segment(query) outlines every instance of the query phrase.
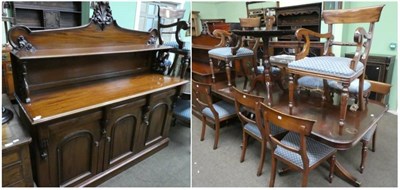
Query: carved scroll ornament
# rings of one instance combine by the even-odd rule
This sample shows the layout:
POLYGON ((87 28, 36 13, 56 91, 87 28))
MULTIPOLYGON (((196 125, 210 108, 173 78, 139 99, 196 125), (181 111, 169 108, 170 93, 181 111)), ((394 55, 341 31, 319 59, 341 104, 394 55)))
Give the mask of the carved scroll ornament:
POLYGON ((94 10, 93 9, 93 14, 91 19, 92 21, 93 22, 99 25, 102 30, 104 30, 104 27, 107 25, 112 23, 113 21, 112 13, 109 4, 109 2, 91 2, 91 6, 94 10))

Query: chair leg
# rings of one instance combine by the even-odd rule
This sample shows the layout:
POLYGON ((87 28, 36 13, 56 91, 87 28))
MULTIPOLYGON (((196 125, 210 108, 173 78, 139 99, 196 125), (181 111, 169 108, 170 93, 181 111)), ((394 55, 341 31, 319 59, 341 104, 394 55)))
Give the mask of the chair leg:
POLYGON ((231 72, 230 65, 231 61, 226 61, 226 65, 225 66, 228 83, 228 86, 231 87, 232 86, 231 81, 231 72))
POLYGON ((332 155, 330 159, 330 170, 328 178, 329 183, 332 183, 334 171, 335 167, 336 157, 335 155, 332 155))
POLYGON ((307 187, 308 180, 308 176, 310 171, 310 169, 308 168, 303 171, 302 188, 303 187, 307 187))
POLYGON ((344 122, 346 117, 347 109, 347 103, 349 96, 349 91, 348 86, 349 88, 349 83, 343 83, 343 88, 341 94, 341 100, 340 113, 339 126, 342 127, 344 126, 344 122))
POLYGON ((212 58, 210 58, 209 61, 211 71, 212 77, 212 82, 215 83, 215 78, 213 62, 212 58))
POLYGON ((259 163, 258 171, 257 172, 257 176, 260 176, 262 173, 262 171, 265 159, 266 147, 266 142, 262 142, 261 151, 261 157, 259 163))
POLYGON ((363 97, 364 88, 363 90, 364 82, 364 75, 361 75, 359 78, 359 87, 358 100, 359 100, 358 104, 359 108, 361 111, 365 110, 365 99, 363 97))
POLYGON ((291 115, 293 114, 292 110, 293 112, 293 108, 294 94, 294 81, 293 74, 289 74, 289 114, 291 115))
POLYGON ((203 141, 204 140, 206 125, 206 118, 203 114, 202 119, 202 126, 201 137, 200 141, 203 141))
POLYGON ((248 141, 248 137, 249 135, 244 131, 243 130, 243 134, 242 147, 242 152, 240 162, 242 163, 244 161, 247 148, 248 141))
POLYGON ((368 146, 367 148, 368 141, 363 140, 361 141, 362 143, 361 160, 360 166, 359 170, 360 168, 360 173, 363 173, 363 171, 365 167, 365 161, 366 161, 368 146))
POLYGON ((269 187, 274 187, 274 185, 276 174, 277 160, 273 155, 272 158, 271 171, 270 178, 269 187))
POLYGON ((215 131, 214 146, 213 148, 214 150, 217 149, 218 145, 219 137, 220 126, 220 122, 218 121, 216 121, 215 131))
POLYGON ((373 135, 372 142, 372 152, 375 152, 375 144, 376 140, 377 126, 376 128, 373 135))

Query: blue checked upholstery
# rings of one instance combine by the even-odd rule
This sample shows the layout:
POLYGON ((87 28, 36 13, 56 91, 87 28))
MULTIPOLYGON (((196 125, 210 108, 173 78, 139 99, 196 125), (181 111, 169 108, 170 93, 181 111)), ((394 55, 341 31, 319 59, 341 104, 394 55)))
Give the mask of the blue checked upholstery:
MULTIPOLYGON (((336 151, 335 149, 327 145, 321 143, 310 138, 307 138, 306 143, 307 152, 307 156, 309 159, 309 167, 311 167, 319 161, 324 158, 328 155, 336 151)), ((295 153, 283 148, 278 145, 274 152, 274 154, 290 162, 303 169, 303 163, 300 154, 295 153)), ((284 144, 298 149, 300 146, 300 136, 296 133, 290 132, 280 141, 284 144)))
MULTIPOLYGON (((246 130, 260 138, 262 138, 261 134, 258 128, 255 124, 251 123, 248 123, 244 125, 244 129, 246 129, 246 130)), ((282 128, 278 127, 270 123, 270 131, 272 136, 273 134, 273 136, 287 131, 282 128)))
POLYGON ((369 141, 370 141, 376 129, 377 125, 376 125, 370 129, 362 138, 362 140, 369 141))
MULTIPOLYGON (((171 47, 179 49, 177 48, 179 48, 179 44, 175 41, 171 41, 169 42, 164 42, 163 45, 167 46, 171 46, 171 47)), ((190 43, 186 42, 184 42, 182 50, 183 49, 189 51, 190 51, 191 47, 190 49, 190 43)))
POLYGON ((356 73, 364 68, 364 65, 360 62, 357 63, 355 68, 356 72, 351 69, 350 66, 351 58, 338 57, 326 56, 322 56, 320 57, 313 57, 299 60, 289 63, 288 66, 290 69, 294 69, 306 71, 312 71, 321 74, 340 77, 345 78, 349 78, 353 77, 356 73))
MULTIPOLYGON (((349 93, 351 93, 358 94, 359 86, 359 79, 356 79, 350 83, 349 89, 349 93)), ((332 88, 339 90, 342 90, 343 86, 341 84, 336 81, 328 81, 328 85, 332 88)), ((371 83, 368 81, 364 80, 364 87, 363 85, 364 92, 368 91, 371 87, 371 83)))
MULTIPOLYGON (((273 75, 274 74, 275 75, 280 73, 281 72, 280 68, 276 67, 271 67, 271 71, 273 75)), ((264 66, 257 66, 257 74, 260 74, 264 72, 264 66)), ((254 70, 253 68, 252 71, 254 70)))
MULTIPOLYGON (((213 104, 214 109, 218 112, 219 116, 219 118, 221 118, 232 115, 236 114, 235 106, 224 101, 220 101, 218 102, 213 104)), ((213 114, 210 108, 204 108, 202 111, 203 114, 211 118, 213 118, 215 119, 213 114)))
POLYGON ((184 118, 185 120, 190 121, 191 117, 191 109, 190 100, 186 100, 178 99, 175 104, 175 108, 174 109, 173 114, 179 116, 180 118, 184 118))
POLYGON ((296 56, 292 55, 283 54, 281 55, 270 56, 270 62, 282 63, 287 65, 289 63, 295 61, 295 57, 296 56))
MULTIPOLYGON (((208 50, 208 54, 217 56, 224 57, 228 58, 233 57, 231 49, 231 47, 222 47, 220 48, 215 48, 209 51, 208 50)), ((239 48, 235 56, 237 57, 244 56, 250 56, 254 55, 253 51, 247 48, 242 47, 240 48, 239 48)))
POLYGON ((303 87, 317 89, 323 89, 323 79, 321 78, 309 76, 304 76, 300 78, 297 81, 299 87, 303 87))

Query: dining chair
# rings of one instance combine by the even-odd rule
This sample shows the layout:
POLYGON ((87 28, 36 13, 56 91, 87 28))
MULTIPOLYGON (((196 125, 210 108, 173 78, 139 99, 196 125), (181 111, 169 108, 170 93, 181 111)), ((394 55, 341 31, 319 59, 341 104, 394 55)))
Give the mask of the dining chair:
POLYGON ((159 32, 158 39, 160 45, 170 46, 174 48, 168 51, 175 54, 174 60, 171 66, 170 65, 171 69, 167 70, 169 75, 174 69, 180 65, 180 69, 182 70, 181 75, 183 77, 189 68, 191 51, 191 42, 185 42, 181 40, 180 35, 182 30, 188 30, 189 27, 186 21, 180 20, 184 17, 185 9, 174 9, 166 7, 162 7, 158 6, 158 13, 157 18, 158 16, 157 28, 159 32), (177 63, 179 56, 182 56, 180 64, 177 63))
POLYGON ((354 80, 359 79, 358 84, 359 91, 358 96, 358 105, 361 111, 365 109, 365 102, 363 99, 364 93, 364 86, 365 70, 371 45, 375 23, 379 21, 380 16, 383 6, 376 6, 371 7, 341 10, 327 10, 323 11, 322 16, 325 23, 328 24, 328 33, 322 34, 307 29, 301 28, 296 31, 296 36, 298 40, 304 39, 305 41, 302 51, 296 55, 296 61, 292 62, 288 64, 289 82, 289 113, 292 114, 294 105, 294 75, 319 77, 323 79, 324 91, 327 92, 327 80, 333 80, 341 83, 342 87, 341 92, 339 126, 344 126, 347 110, 347 101, 349 97, 349 86, 354 80), (363 27, 359 27, 355 30, 354 37, 354 42, 349 43, 345 42, 338 42, 334 41, 333 28, 333 24, 352 24, 354 23, 369 23, 369 28, 367 32, 363 27), (311 57, 304 59, 309 53, 310 43, 310 36, 315 36, 321 38, 326 38, 325 47, 323 56, 311 57), (351 46, 356 46, 356 53, 352 59, 343 57, 335 57, 332 51, 332 45, 351 46))
MULTIPOLYGON (((252 95, 241 91, 234 87, 234 91, 235 105, 237 115, 241 122, 243 127, 242 152, 240 162, 244 162, 249 136, 255 139, 261 143, 261 156, 257 172, 257 176, 261 176, 265 158, 266 151, 267 145, 267 139, 268 133, 267 135, 265 131, 262 122, 261 113, 256 111, 256 107, 262 102, 265 101, 263 97, 252 95)), ((281 137, 286 131, 283 129, 275 126, 271 126, 270 133, 274 136, 280 135, 281 137)))
POLYGON ((272 159, 271 172, 269 186, 273 188, 275 181, 277 162, 279 160, 290 167, 289 168, 303 172, 302 185, 303 187, 307 186, 309 172, 325 161, 329 160, 330 166, 328 180, 331 184, 333 178, 336 156, 335 158, 336 149, 315 140, 309 137, 313 126, 316 121, 289 115, 278 111, 270 107, 263 103, 258 108, 261 112, 264 119, 265 130, 268 131, 270 125, 278 126, 288 131, 290 131, 280 140, 270 134, 268 139, 272 147, 271 151, 272 159))
MULTIPOLYGON (((367 154, 368 147, 367 146, 369 142, 372 138, 372 152, 375 152, 376 135, 378 124, 377 124, 369 130, 362 138, 360 142, 362 143, 361 159, 360 168, 359 166, 360 172, 362 174, 365 168, 365 165, 367 154)), ((386 104, 385 101, 390 91, 391 85, 389 84, 375 81, 371 81, 365 80, 371 83, 371 92, 373 92, 377 93, 377 100, 381 102, 382 104, 386 104)))
MULTIPOLYGON (((211 71, 212 77, 212 81, 215 82, 214 65, 214 60, 218 61, 218 65, 222 62, 226 63, 225 64, 226 73, 229 87, 232 86, 231 79, 231 69, 232 65, 235 60, 239 60, 243 71, 244 66, 243 61, 245 59, 250 59, 252 63, 255 62, 256 54, 257 49, 259 44, 259 38, 248 38, 244 36, 239 40, 236 35, 230 33, 222 30, 214 30, 213 35, 217 37, 220 37, 222 41, 229 41, 232 43, 229 45, 235 45, 235 47, 220 47, 212 49, 208 51, 211 71), (252 41, 251 45, 248 41, 252 41)), ((260 26, 260 17, 256 17, 254 18, 240 18, 240 26, 244 29, 253 29, 260 26)), ((247 83, 247 78, 245 78, 245 87, 247 83)))
POLYGON ((194 93, 194 97, 196 101, 196 106, 199 106, 202 114, 202 122, 201 141, 203 141, 205 136, 205 131, 207 123, 208 125, 207 118, 215 125, 210 125, 211 128, 215 129, 214 145, 213 148, 214 150, 218 148, 219 136, 221 122, 231 119, 236 117, 236 113, 234 105, 222 100, 217 102, 213 103, 211 93, 211 85, 194 81, 192 79, 192 93, 194 93))

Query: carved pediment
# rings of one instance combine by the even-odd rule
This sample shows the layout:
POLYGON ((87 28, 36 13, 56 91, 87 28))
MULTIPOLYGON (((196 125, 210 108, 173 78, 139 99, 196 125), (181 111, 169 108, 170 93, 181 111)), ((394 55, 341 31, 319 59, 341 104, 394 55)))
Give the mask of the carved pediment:
POLYGON ((93 16, 92 14, 91 20, 92 22, 99 25, 102 30, 104 30, 104 27, 107 25, 111 24, 113 21, 112 13, 109 4, 109 2, 103 1, 99 2, 91 2, 91 6, 93 9, 93 16))

